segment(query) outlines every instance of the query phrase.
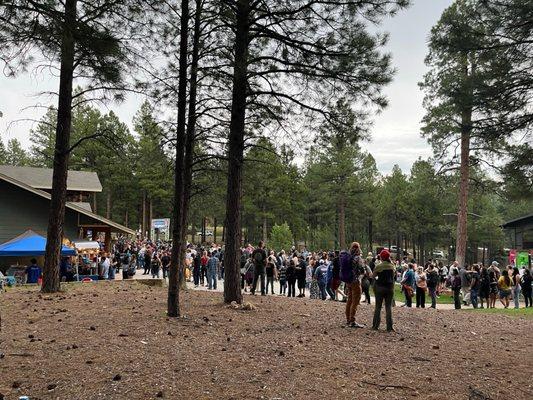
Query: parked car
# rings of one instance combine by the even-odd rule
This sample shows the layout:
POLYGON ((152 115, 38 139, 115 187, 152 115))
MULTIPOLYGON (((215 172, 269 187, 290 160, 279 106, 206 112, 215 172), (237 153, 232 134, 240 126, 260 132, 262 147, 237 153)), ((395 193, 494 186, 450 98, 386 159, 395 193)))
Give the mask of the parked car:
POLYGON ((433 258, 440 259, 444 259, 446 258, 444 252, 445 251, 439 250, 434 250, 432 254, 433 256, 433 258))

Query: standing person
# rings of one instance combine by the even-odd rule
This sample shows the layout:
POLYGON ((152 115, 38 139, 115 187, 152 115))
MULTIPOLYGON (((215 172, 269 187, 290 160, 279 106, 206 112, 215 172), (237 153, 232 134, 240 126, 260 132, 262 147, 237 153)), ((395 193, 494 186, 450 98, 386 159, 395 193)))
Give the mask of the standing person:
POLYGON ((306 282, 307 274, 307 265, 304 259, 303 255, 301 255, 298 259, 297 257, 298 263, 296 266, 297 284, 298 284, 299 294, 297 297, 305 297, 306 282))
POLYGON ((425 301, 427 286, 427 280, 426 275, 421 265, 418 269, 416 276, 416 308, 425 308, 425 301))
MULTIPOLYGON (((364 263, 363 261, 363 273, 361 277, 361 284, 362 292, 364 293, 365 297, 365 301, 367 304, 371 304, 370 291, 372 275, 372 271, 370 267, 366 264, 366 260, 364 263)), ((375 265, 374 268, 375 270, 375 265)))
POLYGON ((108 279, 111 280, 115 280, 116 273, 116 269, 117 269, 119 262, 115 255, 111 259, 109 256, 109 252, 108 254, 108 259, 110 264, 109 269, 109 275, 108 279))
POLYGON ((200 282, 201 270, 201 259, 202 257, 199 251, 198 251, 194 257, 193 262, 193 276, 194 286, 195 288, 199 287, 200 282))
POLYGON ((37 265, 37 261, 34 257, 30 261, 31 265, 27 267, 25 272, 27 276, 26 281, 26 283, 31 284, 37 284, 39 280, 42 276, 42 268, 37 265))
POLYGON ((495 271, 489 268, 489 288, 490 286, 489 295, 489 308, 495 308, 496 300, 496 299, 498 295, 498 279, 495 271))
POLYGON ((327 268, 326 260, 322 259, 319 262, 319 264, 314 273, 314 277, 315 277, 318 284, 319 292, 319 296, 322 300, 326 300, 327 298, 326 288, 327 282, 328 266, 327 268))
POLYGON ((207 274, 208 290, 216 290, 217 288, 217 276, 218 272, 219 262, 218 258, 211 253, 209 253, 209 258, 207 264, 207 274))
POLYGON ((267 257, 266 252, 264 248, 264 242, 260 241, 257 248, 252 252, 252 258, 254 265, 254 278, 251 290, 252 295, 255 295, 258 280, 260 279, 261 296, 266 296, 265 287, 265 269, 267 261, 267 257))
POLYGON ((102 274, 102 278, 106 280, 109 280, 110 261, 107 253, 104 253, 104 254, 101 259, 100 263, 102 274))
POLYGON ((143 264, 144 270, 143 275, 148 275, 151 271, 151 266, 152 252, 150 247, 147 247, 145 251, 144 252, 144 260, 143 264))
POLYGON ((509 307, 511 293, 511 288, 512 282, 509 276, 507 269, 503 269, 500 277, 498 281, 498 285, 499 293, 500 300, 505 309, 509 307))
POLYGON ((295 289, 297 276, 296 275, 296 270, 295 266, 294 259, 290 259, 289 264, 287 268, 286 274, 288 286, 288 292, 287 297, 295 297, 295 289))
POLYGON ((466 305, 470 305, 471 301, 470 300, 470 291, 471 279, 471 275, 470 271, 471 267, 467 264, 466 266, 460 267, 459 272, 459 274, 461 278, 461 283, 462 287, 461 289, 463 297, 463 304, 466 305))
POLYGON ((381 263, 375 266, 373 273, 374 282, 375 308, 372 329, 378 330, 381 320, 381 310, 384 300, 385 302, 386 320, 387 332, 393 332, 392 303, 394 295, 395 267, 391 262, 390 257, 390 252, 384 248, 380 254, 381 263))
POLYGON ((430 263, 426 274, 427 276, 427 285, 428 289, 431 299, 431 307, 435 309, 437 301, 436 300, 438 287, 440 283, 440 279, 439 272, 435 269, 434 265, 430 263))
POLYGON ((334 301, 335 299, 335 292, 332 287, 333 277, 333 263, 334 253, 330 253, 328 256, 327 270, 326 279, 326 291, 330 298, 330 300, 334 301))
POLYGON ((153 256, 151 262, 151 266, 152 278, 159 278, 159 272, 161 264, 161 260, 157 251, 154 251, 153 256))
POLYGON ((532 283, 532 276, 530 270, 526 268, 522 277, 521 280, 522 293, 524 297, 525 303, 525 307, 529 307, 527 306, 532 307, 533 307, 532 292, 533 292, 532 283))
POLYGON ((252 284, 254 280, 254 264, 251 257, 251 252, 245 265, 245 270, 246 268, 245 275, 245 291, 246 293, 249 287, 251 289, 252 284))
POLYGON ((487 308, 489 308, 490 288, 490 281, 489 274, 487 268, 483 266, 480 273, 480 287, 479 292, 480 308, 484 309, 484 300, 487 308))
POLYGON ((346 285, 346 293, 348 297, 345 313, 347 326, 355 328, 362 328, 365 327, 355 321, 355 316, 361 297, 361 285, 359 279, 359 277, 362 272, 362 263, 360 246, 358 242, 353 242, 350 248, 349 252, 342 252, 340 255, 340 276, 346 285))
MULTIPOLYGON (((129 271, 130 257, 129 250, 125 250, 127 251, 121 256, 121 264, 122 274, 123 280, 129 279, 129 271)), ((148 263, 151 267, 151 257, 148 263)), ((145 268, 147 264, 145 260, 145 268)), ((151 254, 148 251, 147 254, 151 254)))
POLYGON ((451 286, 453 293, 455 309, 461 309, 461 301, 460 297, 461 289, 461 279, 459 275, 459 272, 457 268, 454 268, 452 271, 451 286))
POLYGON ((340 289, 341 280, 340 279, 340 263, 339 252, 340 251, 336 250, 333 256, 332 265, 333 265, 332 272, 332 280, 331 287, 334 292, 335 296, 335 300, 338 300, 338 295, 342 295, 342 300, 343 302, 347 301, 347 297, 345 293, 340 289))
POLYGON ((163 275, 163 279, 166 279, 167 277, 170 266, 171 259, 168 251, 165 251, 162 257, 161 256, 161 260, 163 275))
POLYGON ((520 273, 518 267, 515 266, 512 270, 512 287, 514 303, 514 309, 518 309, 520 305, 519 303, 521 288, 520 282, 521 280, 520 273))
POLYGON ((280 287, 280 295, 284 295, 286 294, 287 286, 287 260, 282 258, 282 262, 279 268, 279 274, 278 272, 280 287))
POLYGON ((266 271, 266 292, 268 295, 269 284, 271 288, 271 294, 274 295, 274 280, 277 278, 276 259, 274 252, 274 251, 271 250, 269 256, 267 260, 266 271))
POLYGON ((473 269, 472 275, 471 276, 470 297, 473 308, 477 309, 478 307, 478 298, 481 285, 480 282, 480 269, 478 264, 474 264, 473 269))
POLYGON ((405 300, 405 307, 412 307, 412 297, 414 292, 414 288, 416 281, 414 270, 414 263, 409 263, 403 277, 401 282, 402 286, 402 291, 404 292, 405 300))
MULTIPOLYGON (((207 277, 207 264, 209 259, 208 256, 207 251, 202 251, 201 263, 200 278, 201 285, 203 286, 207 277)), ((207 288, 208 284, 206 284, 207 288)))

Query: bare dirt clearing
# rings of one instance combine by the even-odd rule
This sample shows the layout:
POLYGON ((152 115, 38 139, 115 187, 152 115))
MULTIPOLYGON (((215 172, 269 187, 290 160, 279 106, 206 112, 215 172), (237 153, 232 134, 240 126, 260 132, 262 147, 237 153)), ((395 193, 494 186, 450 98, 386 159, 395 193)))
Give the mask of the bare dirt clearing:
MULTIPOLYGON (((305 299, 290 299, 278 297, 244 297, 258 307, 252 311, 237 310, 223 306, 221 294, 190 291, 182 294, 183 311, 186 317, 177 321, 166 319, 166 288, 148 287, 135 282, 104 282, 71 288, 60 295, 42 295, 36 290, 14 290, 0 295, 2 318, 0 373, 0 398, 13 399, 25 394, 34 399, 148 399, 152 398, 187 399, 299 399, 319 398, 340 399, 402 399, 409 398, 438 399, 466 399, 477 394, 476 399, 533 399, 532 369, 533 365, 533 320, 481 313, 394 308, 395 326, 399 333, 374 332, 369 329, 343 328, 344 304, 305 299)), ((373 306, 362 305, 358 313, 358 321, 370 324, 373 306)))

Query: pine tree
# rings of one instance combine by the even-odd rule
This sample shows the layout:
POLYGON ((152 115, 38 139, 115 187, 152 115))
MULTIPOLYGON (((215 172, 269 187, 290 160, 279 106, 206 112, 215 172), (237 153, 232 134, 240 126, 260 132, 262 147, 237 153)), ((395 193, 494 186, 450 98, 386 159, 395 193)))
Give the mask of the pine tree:
POLYGON ((128 58, 127 48, 133 44, 130 39, 138 43, 140 36, 138 31, 145 9, 150 3, 126 0, 110 2, 102 0, 87 2, 75 0, 37 2, 30 0, 11 0, 0 3, 0 59, 5 62, 9 71, 13 74, 28 67, 32 62, 30 55, 39 54, 60 70, 53 164, 53 177, 42 288, 42 292, 57 292, 60 286, 59 277, 59 257, 63 234, 68 166, 71 148, 72 110, 78 98, 85 94, 99 92, 105 98, 107 93, 119 93, 117 98, 123 98, 118 90, 124 89, 123 74, 128 58), (75 95, 73 91, 73 80, 79 77, 88 82, 87 89, 75 95))

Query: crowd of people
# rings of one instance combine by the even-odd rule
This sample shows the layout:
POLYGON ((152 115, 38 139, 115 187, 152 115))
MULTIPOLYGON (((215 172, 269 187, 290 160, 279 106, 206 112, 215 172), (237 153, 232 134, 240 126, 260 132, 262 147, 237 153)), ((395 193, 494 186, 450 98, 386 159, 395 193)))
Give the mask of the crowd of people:
MULTIPOLYGON (((494 308, 498 298, 505 309, 509 307, 513 301, 515 309, 520 307, 520 296, 524 297, 525 307, 533 307, 532 292, 532 275, 529 269, 509 265, 503 269, 496 260, 486 266, 478 264, 460 266, 457 262, 445 266, 441 261, 429 260, 423 265, 417 265, 416 260, 404 258, 393 260, 389 251, 385 248, 378 254, 369 253, 364 257, 358 243, 354 242, 348 251, 322 251, 318 252, 298 251, 293 247, 289 252, 268 250, 261 241, 256 248, 248 245, 241 249, 240 272, 242 289, 254 295, 258 292, 262 295, 277 295, 346 302, 346 324, 355 327, 361 326, 355 320, 355 313, 363 295, 366 303, 371 304, 371 288, 375 298, 377 313, 384 302, 387 315, 387 329, 392 329, 391 307, 394 303, 395 288, 402 291, 405 307, 426 308, 426 298, 435 309, 438 297, 448 293, 453 296, 455 309, 460 309, 462 305, 470 305, 475 308, 494 308)), ((154 242, 139 239, 134 241, 120 240, 114 244, 111 252, 100 251, 91 257, 82 254, 74 258, 63 258, 60 265, 60 273, 62 281, 71 281, 80 276, 97 275, 99 279, 113 280, 121 270, 123 279, 130 279, 139 271, 154 278, 167 278, 171 260, 171 244, 166 242, 154 242)), ((209 290, 217 290, 217 283, 224 278, 224 250, 219 245, 203 246, 188 245, 185 256, 184 277, 196 287, 204 286, 209 290)), ((33 259, 27 270, 27 282, 36 284, 42 272, 33 259)), ((379 314, 375 315, 374 326, 379 326, 379 314)))

